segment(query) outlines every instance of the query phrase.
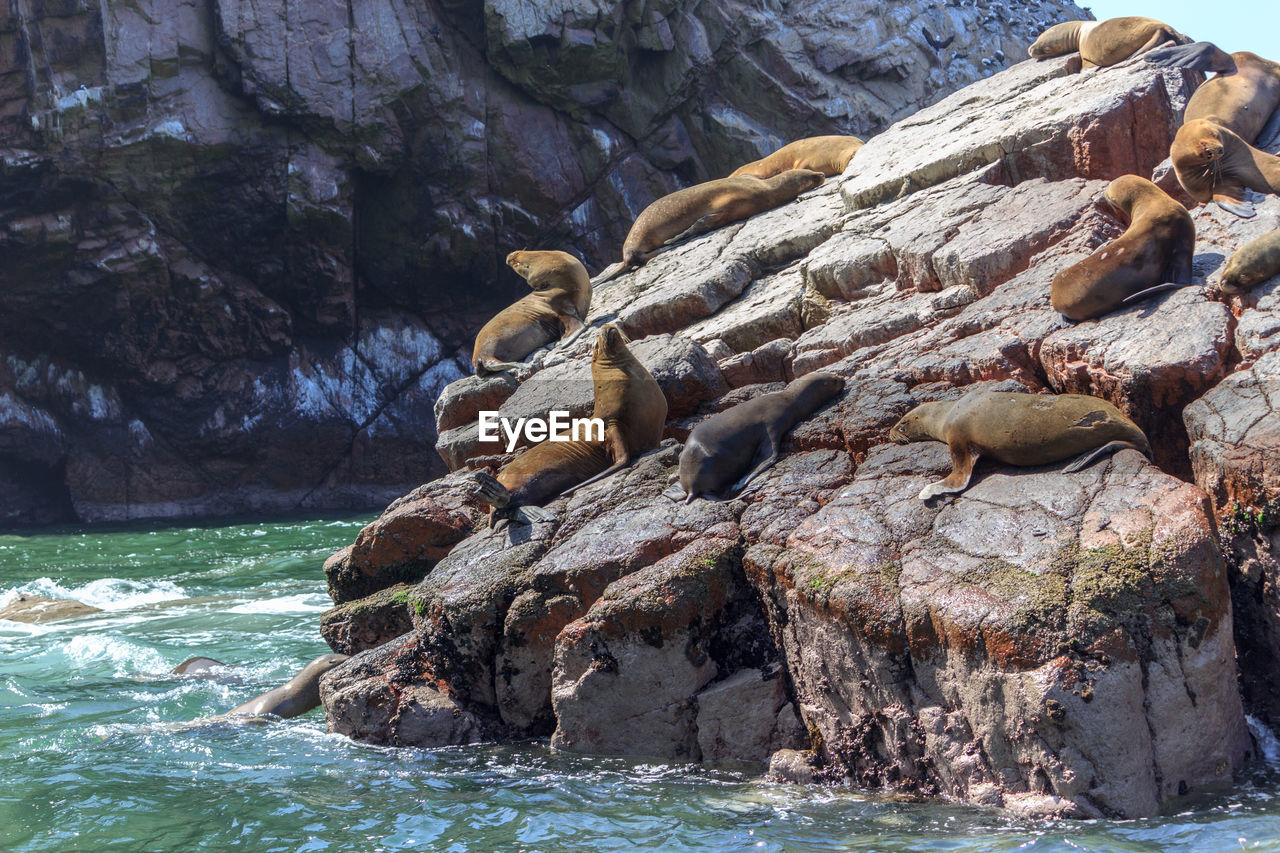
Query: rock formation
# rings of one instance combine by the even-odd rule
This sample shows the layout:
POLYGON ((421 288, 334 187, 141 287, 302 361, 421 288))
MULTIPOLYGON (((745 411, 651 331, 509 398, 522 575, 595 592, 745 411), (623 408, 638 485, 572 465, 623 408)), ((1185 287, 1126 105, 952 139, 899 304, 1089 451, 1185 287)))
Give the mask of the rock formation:
POLYGON ((146 3, 11 3, 0 12, 0 524, 261 512, 289 507, 377 507, 442 472, 429 408, 445 385, 462 376, 473 333, 494 308, 526 292, 501 261, 512 248, 550 245, 579 252, 594 269, 613 259, 632 218, 652 200, 684 184, 721 175, 791 138, 814 133, 874 133, 919 107, 1010 63, 1047 23, 1083 14, 1070 2, 932 4, 821 0, 790 4, 711 0, 432 3, 402 0, 317 5, 234 1, 146 3))
MULTIPOLYGON (((1243 221, 1215 208, 1197 208, 1195 284, 1073 326, 1049 308, 1049 281, 1125 228, 1100 201, 1108 180, 1133 171, 1172 189, 1165 154, 1196 76, 1135 63, 1079 73, 1077 59, 1021 63, 923 110, 870 139, 843 176, 797 202, 670 249, 597 293, 589 324, 619 323, 642 359, 663 365, 671 410, 665 445, 623 473, 549 504, 555 521, 467 535, 429 566, 404 605, 413 629, 336 669, 322 687, 329 728, 369 742, 424 746, 546 734, 559 749, 697 760, 772 760, 775 772, 993 805, 1032 815, 1151 816, 1180 794, 1227 782, 1252 752, 1234 663, 1238 643, 1247 709, 1279 723, 1280 608, 1277 455, 1280 448, 1280 280, 1225 301, 1211 284, 1232 248, 1279 224, 1280 199, 1256 197, 1258 219, 1243 221), (1151 436, 1156 464, 1129 450, 1074 474, 981 462, 965 494, 925 504, 915 494, 950 468, 942 444, 891 445, 886 431, 910 407, 977 388, 1094 394, 1116 404, 1151 436), (818 368, 846 376, 846 392, 787 438, 782 459, 743 500, 678 504, 663 496, 682 439, 700 418, 818 368)), ((570 350, 536 353, 524 380, 463 378, 445 390, 437 408, 442 454, 454 468, 478 451, 471 425, 479 408, 526 415, 546 410, 586 365, 590 333, 570 350)), ((470 491, 461 468, 418 499, 420 518, 459 504, 470 491)), ((507 458, 497 451, 466 464, 493 468, 507 458)), ((415 546, 398 541, 393 562, 415 546)))

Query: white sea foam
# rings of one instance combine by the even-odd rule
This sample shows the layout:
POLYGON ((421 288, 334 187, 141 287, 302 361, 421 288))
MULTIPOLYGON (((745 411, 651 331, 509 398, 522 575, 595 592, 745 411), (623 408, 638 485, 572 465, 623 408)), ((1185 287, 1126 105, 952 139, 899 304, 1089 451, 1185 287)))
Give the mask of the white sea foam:
POLYGON ((332 608, 324 595, 316 593, 304 593, 249 602, 230 608, 228 612, 246 614, 273 614, 319 612, 332 608))
POLYGON ((163 671, 168 668, 165 659, 156 649, 109 636, 92 634, 76 636, 63 643, 50 647, 49 654, 60 654, 76 668, 91 669, 102 663, 111 665, 113 677, 124 677, 140 673, 163 671))
POLYGON ((1265 763, 1271 766, 1280 766, 1280 740, 1268 726, 1260 720, 1252 716, 1246 716, 1246 721, 1249 729, 1259 750, 1260 756, 1265 763))
POLYGON ((124 610, 147 604, 184 598, 186 594, 182 588, 170 581, 139 581, 111 578, 98 579, 80 586, 68 587, 46 576, 18 586, 0 593, 0 609, 5 606, 20 594, 38 595, 53 598, 74 600, 103 610, 112 611, 124 610))

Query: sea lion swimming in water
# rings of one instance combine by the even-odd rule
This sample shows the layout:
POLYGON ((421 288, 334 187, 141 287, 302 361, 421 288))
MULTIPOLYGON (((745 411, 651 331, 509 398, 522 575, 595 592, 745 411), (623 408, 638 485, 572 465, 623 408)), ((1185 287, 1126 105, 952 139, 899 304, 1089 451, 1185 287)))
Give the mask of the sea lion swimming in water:
POLYGON ((699 235, 777 207, 822 184, 826 177, 821 172, 805 169, 791 169, 766 179, 745 175, 712 180, 676 191, 655 201, 643 210, 632 226, 624 243, 622 263, 596 279, 593 284, 599 286, 631 268, 640 266, 665 246, 699 235))
POLYGON ((476 338, 472 359, 473 371, 481 376, 523 366, 519 362, 535 350, 566 335, 565 343, 570 343, 585 329, 584 320, 590 307, 592 292, 589 275, 580 261, 568 253, 557 251, 522 251, 509 253, 507 264, 527 281, 533 291, 497 314, 482 327, 476 338))
POLYGON ((600 480, 630 464, 637 456, 658 446, 666 422, 667 402, 655 379, 627 348, 628 339, 613 323, 602 326, 593 349, 592 372, 594 401, 592 417, 604 423, 604 440, 584 441, 544 440, 518 456, 495 477, 483 471, 475 474, 477 496, 491 505, 489 524, 492 528, 500 518, 528 523, 551 518, 551 514, 536 505, 600 480))
POLYGON ((843 390, 844 379, 832 374, 814 372, 794 381, 782 391, 763 395, 741 403, 700 423, 692 430, 680 454, 678 476, 685 503, 690 503, 696 497, 714 497, 740 494, 751 482, 778 461, 781 439, 797 423, 806 418, 843 390))
POLYGON ((1264 193, 1280 193, 1280 159, 1253 147, 1263 129, 1280 104, 1280 64, 1246 51, 1227 54, 1208 41, 1162 48, 1148 53, 1146 60, 1156 65, 1219 72, 1193 93, 1184 112, 1184 121, 1171 146, 1170 155, 1178 180, 1196 202, 1215 202, 1224 209, 1244 218, 1254 216, 1253 205, 1244 200, 1245 188, 1264 193))
POLYGON ((271 716, 287 719, 299 716, 320 706, 319 685, 320 677, 336 666, 349 659, 349 655, 337 654, 325 654, 314 659, 285 684, 259 695, 236 707, 223 716, 227 718, 244 717, 256 718, 271 716))
POLYGON ((829 177, 842 174, 852 158, 864 144, 863 140, 852 136, 820 136, 801 139, 790 143, 763 158, 738 167, 729 177, 749 175, 761 178, 769 178, 791 169, 801 169, 817 171, 829 177))
POLYGON ((1143 432, 1109 402, 1086 395, 1042 395, 1006 392, 973 391, 956 401, 923 403, 904 416, 889 432, 890 439, 899 444, 928 440, 944 441, 949 447, 953 471, 944 479, 926 486, 917 496, 923 501, 940 494, 963 491, 969 484, 976 461, 985 454, 1009 465, 1039 466, 1078 456, 1063 472, 1079 471, 1100 457, 1125 448, 1136 449, 1151 458, 1151 448, 1143 432))
POLYGON ((1060 23, 1044 31, 1028 49, 1028 55, 1035 59, 1049 58, 1079 51, 1083 67, 1111 66, 1166 43, 1185 44, 1190 40, 1163 22, 1152 18, 1131 16, 1106 19, 1102 21, 1071 21, 1060 23))
POLYGON ((1097 250, 1087 258, 1059 272, 1051 282, 1051 302, 1054 309, 1068 319, 1078 321, 1098 317, 1137 297, 1146 295, 1164 284, 1183 285, 1191 283, 1195 240, 1195 225, 1186 209, 1150 181, 1135 175, 1124 175, 1108 184, 1104 198, 1128 223, 1128 228, 1120 237, 1097 250))

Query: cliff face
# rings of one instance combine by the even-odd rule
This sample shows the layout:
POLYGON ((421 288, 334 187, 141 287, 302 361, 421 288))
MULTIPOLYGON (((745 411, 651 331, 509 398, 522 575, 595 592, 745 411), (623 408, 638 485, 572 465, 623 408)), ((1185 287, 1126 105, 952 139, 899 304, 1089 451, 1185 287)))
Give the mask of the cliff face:
POLYGON ((612 259, 632 219, 647 203, 685 183, 717 176, 789 139, 819 133, 871 134, 936 98, 1007 64, 1047 23, 1083 14, 1069 2, 880 5, 868 2, 747 3, 730 0, 655 0, 645 3, 394 0, 323 5, 252 2, 39 3, 17 0, 0 15, 0 524, 193 515, 289 508, 377 506, 441 472, 430 408, 441 388, 465 372, 457 359, 482 319, 525 287, 501 262, 511 248, 550 246, 578 251, 594 268, 612 259))
MULTIPOLYGON (((330 729, 375 743, 423 746, 545 734, 562 750, 663 756, 680 760, 772 759, 775 769, 1042 814, 1150 816, 1182 793, 1228 781, 1250 753, 1235 660, 1238 642, 1247 708, 1274 723, 1280 613, 1277 525, 1279 281, 1227 299, 1211 283, 1235 247, 1280 225, 1280 198, 1255 196, 1255 220, 1198 207, 1194 284, 1074 326, 1049 307, 1050 280, 1125 229, 1101 200, 1107 181, 1127 172, 1150 176, 1177 193, 1164 157, 1196 78, 1135 63, 1078 73, 1077 59, 1022 63, 915 114, 867 142, 843 177, 786 206, 678 246, 596 292, 589 325, 618 322, 669 398, 668 443, 624 472, 548 505, 555 521, 486 531, 464 469, 409 494, 325 565, 336 599, 421 576, 408 600, 350 604, 326 621, 326 637, 360 654, 327 676, 321 688, 330 729), (1073 474, 980 462, 974 485, 961 495, 926 504, 914 496, 950 468, 943 445, 891 445, 887 429, 915 405, 981 388, 1094 394, 1115 403, 1151 436, 1156 462, 1128 450, 1073 474), (818 368, 846 377, 845 393, 789 435, 782 460, 745 499, 678 504, 663 496, 682 440, 699 418, 818 368)), ((445 390, 437 407, 442 455, 458 462, 476 451, 475 410, 500 408, 510 418, 583 405, 551 391, 585 388, 589 339, 569 349, 536 353, 525 377, 462 378, 445 390)), ((1280 133, 1262 144, 1280 151, 1280 133)))

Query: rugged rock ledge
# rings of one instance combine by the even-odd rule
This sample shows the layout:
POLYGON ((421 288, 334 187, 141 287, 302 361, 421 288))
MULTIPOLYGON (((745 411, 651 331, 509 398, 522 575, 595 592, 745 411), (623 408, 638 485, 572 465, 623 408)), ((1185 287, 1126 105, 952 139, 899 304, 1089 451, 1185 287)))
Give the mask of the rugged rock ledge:
MULTIPOLYGON (((1277 280, 1225 302, 1210 282, 1234 247, 1280 223, 1280 198, 1259 198, 1255 221, 1199 208, 1195 284, 1072 327, 1048 307, 1049 280, 1124 228, 1100 203, 1106 181, 1127 172, 1168 176, 1161 162, 1196 78, 1135 63, 1081 73, 1064 59, 1017 65, 889 128, 855 157, 848 174, 793 204, 679 246, 598 292, 591 323, 619 322, 662 371, 672 410, 668 443, 621 474, 550 504, 555 521, 466 535, 415 586, 409 605, 413 630, 338 667, 321 686, 330 728, 370 742, 422 746, 548 734, 560 749, 703 760, 777 758, 794 772, 1041 814, 1151 816, 1180 794, 1227 782, 1251 753, 1234 658, 1238 641, 1248 708, 1276 720, 1277 559, 1277 280), (974 487, 930 506, 914 495, 949 467, 942 445, 889 445, 888 426, 918 402, 951 398, 974 387, 1089 393, 1112 401, 1151 435, 1157 464, 1129 450, 1076 474, 980 463, 974 487), (790 435, 783 459, 744 500, 676 504, 661 495, 677 458, 676 442, 705 414, 819 367, 847 377, 847 392, 790 435)), ((447 388, 438 407, 442 455, 455 466, 476 447, 467 420, 482 405, 516 415, 546 412, 551 382, 585 371, 587 343, 534 356, 527 380, 465 378, 447 388)), ((466 499, 465 473, 458 470, 421 499, 423 516, 466 499)))
POLYGON ((295 507, 377 507, 442 472, 430 410, 442 387, 465 374, 466 350, 481 321, 525 288, 501 263, 512 247, 551 245, 576 251, 596 268, 613 258, 631 220, 650 201, 686 183, 719 176, 786 140, 811 133, 874 133, 920 106, 1009 64, 1046 24, 1084 14, 1070 2, 932 4, 821 0, 759 7, 739 0, 574 1, 553 3, 368 0, 323 5, 215 0, 205 3, 24 2, 0 9, 0 525, 248 513, 295 507))

